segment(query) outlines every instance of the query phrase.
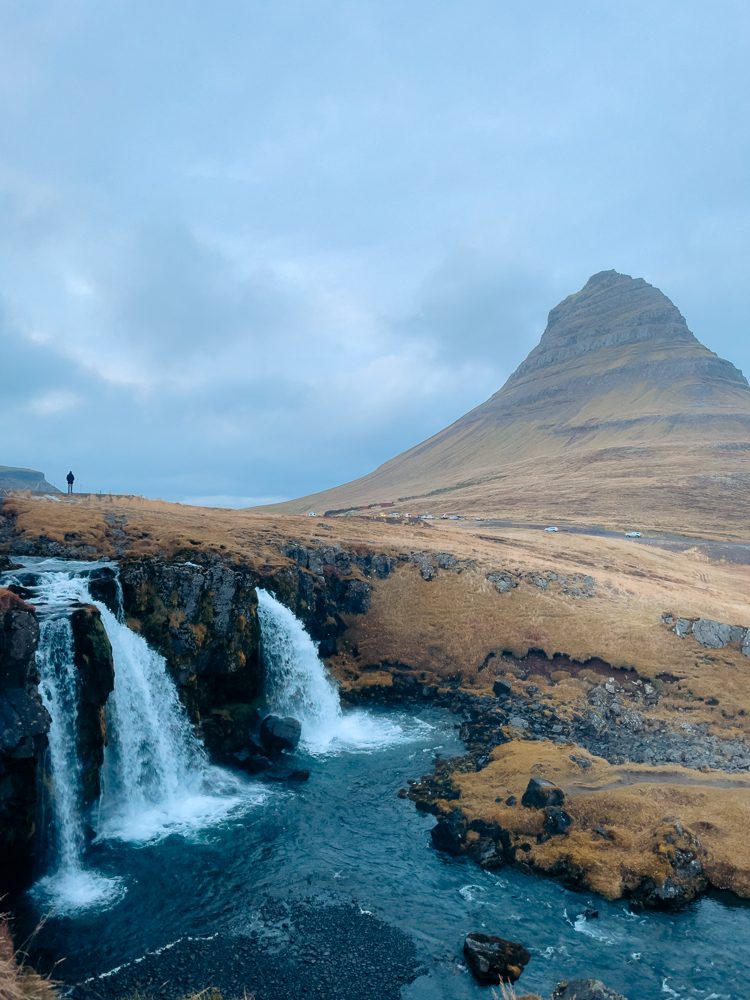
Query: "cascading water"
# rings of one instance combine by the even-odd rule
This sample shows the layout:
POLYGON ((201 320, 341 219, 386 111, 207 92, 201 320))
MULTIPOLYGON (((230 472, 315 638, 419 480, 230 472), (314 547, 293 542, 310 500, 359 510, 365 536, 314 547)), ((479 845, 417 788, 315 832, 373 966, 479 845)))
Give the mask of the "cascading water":
POLYGON ((54 872, 37 882, 37 893, 59 913, 110 902, 124 891, 119 879, 107 879, 84 866, 87 818, 83 806, 77 732, 80 680, 75 662, 71 612, 80 602, 97 606, 112 648, 115 682, 106 706, 108 740, 101 775, 102 790, 95 825, 98 840, 152 841, 172 832, 186 833, 221 819, 240 805, 257 804, 266 796, 242 780, 210 764, 180 702, 163 658, 122 622, 122 591, 114 564, 27 559, 17 571, 5 575, 5 582, 23 585, 41 620, 38 660, 41 696, 51 720, 48 737, 51 784, 51 822, 55 859, 54 872), (105 571, 114 579, 118 600, 118 615, 90 595, 91 575, 105 571))
POLYGON ((343 750, 370 750, 414 738, 403 726, 383 718, 376 718, 364 711, 343 712, 337 688, 329 678, 313 641, 298 618, 267 591, 259 588, 257 594, 267 703, 273 712, 298 719, 302 727, 301 743, 308 752, 318 754, 343 750))
POLYGON ((37 606, 40 620, 40 634, 36 657, 40 677, 39 688, 41 699, 49 714, 48 748, 50 831, 53 871, 37 883, 36 892, 41 901, 62 912, 103 904, 117 897, 121 890, 120 879, 109 879, 84 867, 83 859, 86 840, 80 761, 78 750, 78 709, 80 697, 80 680, 74 657, 74 641, 70 618, 71 606, 88 598, 88 590, 84 581, 69 571, 43 573, 25 580, 31 587, 31 602, 37 606))
POLYGON ((104 604, 95 601, 111 643, 115 670, 115 686, 107 704, 107 718, 111 736, 105 751, 98 829, 98 837, 135 841, 147 841, 172 832, 185 832, 219 819, 245 799, 246 787, 225 771, 209 765, 203 747, 193 731, 166 667, 164 658, 148 646, 147 642, 121 622, 104 604))

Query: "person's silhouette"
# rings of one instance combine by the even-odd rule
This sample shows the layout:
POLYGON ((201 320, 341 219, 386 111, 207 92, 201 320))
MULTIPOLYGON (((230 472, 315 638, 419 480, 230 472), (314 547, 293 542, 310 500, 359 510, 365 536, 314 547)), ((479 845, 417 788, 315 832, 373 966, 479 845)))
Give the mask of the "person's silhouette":
POLYGON ((68 486, 68 491, 67 489, 68 494, 73 494, 73 486, 75 478, 73 472, 69 471, 66 477, 66 479, 68 486))

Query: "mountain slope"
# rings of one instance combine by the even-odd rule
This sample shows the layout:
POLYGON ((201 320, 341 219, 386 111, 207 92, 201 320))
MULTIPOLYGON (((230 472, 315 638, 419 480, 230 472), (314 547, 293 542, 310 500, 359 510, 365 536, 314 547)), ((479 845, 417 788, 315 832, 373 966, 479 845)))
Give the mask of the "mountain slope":
POLYGON ((747 531, 750 478, 750 387, 740 371, 702 345, 690 331, 680 312, 664 294, 644 281, 609 270, 593 276, 583 288, 552 309, 542 340, 495 395, 441 432, 352 483, 284 505, 290 511, 345 509, 392 501, 411 511, 452 511, 517 520, 563 520, 621 526, 634 524, 699 532, 713 526, 733 533, 747 531))

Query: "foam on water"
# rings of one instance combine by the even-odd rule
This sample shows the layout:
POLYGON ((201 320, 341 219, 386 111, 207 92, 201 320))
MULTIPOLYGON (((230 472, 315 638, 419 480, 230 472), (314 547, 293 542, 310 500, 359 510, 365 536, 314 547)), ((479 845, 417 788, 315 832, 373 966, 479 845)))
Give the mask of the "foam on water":
POLYGON ((90 869, 75 866, 69 868, 61 869, 38 880, 31 889, 31 895, 37 905, 43 912, 58 916, 70 916, 82 911, 92 909, 105 909, 113 905, 122 898, 126 890, 123 879, 106 877, 90 869))
POLYGON ((363 710, 343 711, 337 689, 319 656, 316 645, 298 618, 266 590, 258 589, 258 605, 267 702, 274 713, 298 719, 302 726, 301 745, 309 754, 322 755, 344 751, 365 752, 413 740, 424 731, 425 723, 397 721, 376 716, 363 710))
MULTIPOLYGON (((112 813, 101 823, 97 839, 122 841, 138 846, 153 843, 171 835, 180 835, 188 839, 205 829, 228 820, 249 808, 260 805, 267 800, 269 793, 213 767, 210 771, 216 772, 217 783, 213 792, 188 790, 145 806, 141 803, 133 807, 124 807, 112 813)), ((204 777, 211 780, 208 772, 204 777)))

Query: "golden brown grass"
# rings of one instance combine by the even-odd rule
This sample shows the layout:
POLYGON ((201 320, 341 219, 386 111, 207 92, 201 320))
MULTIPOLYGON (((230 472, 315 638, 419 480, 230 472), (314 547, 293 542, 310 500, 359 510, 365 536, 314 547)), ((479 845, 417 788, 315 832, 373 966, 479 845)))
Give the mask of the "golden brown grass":
MULTIPOLYGON (((5 502, 0 515, 13 514, 17 530, 30 541, 42 536, 64 543, 92 546, 100 555, 133 557, 213 552, 267 574, 289 563, 280 550, 291 539, 311 546, 338 544, 347 550, 390 554, 449 551, 464 563, 460 572, 439 570, 434 580, 424 581, 414 564, 400 561, 387 580, 371 579, 372 603, 368 614, 345 616, 347 628, 339 655, 329 663, 345 688, 391 684, 399 663, 439 685, 458 675, 463 689, 488 694, 496 677, 503 675, 520 697, 532 683, 563 718, 585 710, 587 692, 604 678, 584 664, 591 656, 634 671, 660 689, 658 707, 639 710, 670 725, 702 723, 720 737, 750 737, 750 660, 737 649, 707 650, 691 638, 680 639, 662 623, 662 613, 750 626, 750 566, 713 562, 697 550, 675 552, 631 543, 624 539, 437 524, 390 524, 361 519, 324 519, 241 511, 211 510, 124 497, 76 497, 58 502, 16 496, 5 502), (578 598, 564 594, 555 583, 542 591, 525 579, 509 593, 500 594, 485 576, 495 569, 520 575, 552 570, 559 575, 590 574, 597 583, 594 597, 578 598), (521 658, 530 648, 568 655, 576 664, 548 663, 539 658, 528 668, 501 659, 506 649, 521 658)), ((568 758, 570 750, 537 743, 514 743, 483 772, 460 777, 466 807, 494 816, 499 785, 519 796, 536 761, 525 757, 546 753, 541 762, 569 786, 576 832, 533 847, 533 862, 540 868, 553 866, 561 851, 568 850, 588 869, 591 887, 609 896, 646 869, 637 860, 655 826, 666 815, 678 816, 699 835, 708 852, 707 869, 713 882, 750 896, 750 861, 742 836, 750 806, 750 793, 740 779, 729 778, 723 787, 716 776, 668 769, 629 768, 627 776, 601 761, 584 778, 595 786, 584 792, 568 758), (598 824, 612 824, 618 832, 615 842, 592 838, 590 831, 598 824)), ((531 810, 501 816, 504 823, 534 824, 531 810)))
MULTIPOLYGON (((372 580, 372 608, 366 616, 349 616, 347 639, 360 655, 342 655, 333 666, 348 684, 372 683, 378 676, 360 668, 397 660, 438 679, 461 673, 464 686, 487 692, 502 664, 496 659, 484 672, 479 669, 489 653, 508 650, 520 656, 532 647, 566 654, 579 662, 598 656, 615 666, 633 667, 646 679, 668 672, 681 679, 664 687, 663 712, 689 710, 689 722, 704 721, 726 732, 750 732, 750 661, 735 649, 708 651, 691 638, 679 640, 661 621, 663 611, 750 626, 750 566, 712 562, 698 551, 674 552, 615 539, 568 534, 549 535, 537 530, 457 527, 446 524, 389 524, 360 519, 324 519, 191 507, 137 498, 76 496, 58 502, 19 496, 5 501, 0 514, 14 517, 18 532, 30 540, 43 536, 58 542, 92 546, 98 554, 136 556, 211 552, 269 573, 289 562, 279 551, 290 539, 314 546, 337 544, 349 550, 382 552, 393 555, 415 551, 447 551, 476 565, 459 573, 440 571, 433 581, 423 581, 415 565, 401 565, 386 581, 372 580), (508 594, 499 594, 486 577, 488 571, 500 569, 522 574, 552 569, 559 574, 591 574, 596 580, 596 596, 582 599, 565 596, 555 585, 543 592, 526 581, 508 594), (719 706, 706 705, 708 698, 717 698, 719 706)), ((562 707, 579 705, 592 681, 582 670, 561 678, 546 693, 562 707)), ((389 670, 379 680, 390 683, 389 670)))
POLYGON ((453 781, 460 791, 460 807, 469 819, 482 818, 496 822, 511 832, 516 843, 530 843, 524 857, 533 867, 547 872, 563 860, 585 873, 584 882, 588 888, 609 898, 619 898, 645 877, 658 878, 666 873, 665 860, 654 847, 664 820, 675 818, 698 837, 706 853, 702 863, 713 886, 750 898, 750 844, 746 838, 747 818, 750 813, 750 777, 714 771, 704 772, 673 765, 654 767, 634 764, 613 765, 572 744, 561 747, 546 741, 515 741, 494 749, 491 763, 482 772, 456 773, 453 781), (531 776, 544 777, 557 783, 566 793, 565 808, 574 821, 569 835, 537 844, 534 838, 542 832, 543 813, 520 805, 521 797, 531 776), (584 771, 570 759, 571 753, 590 762, 584 771), (509 807, 504 800, 515 795, 519 803, 509 807), (609 838, 595 833, 596 827, 607 830, 609 838))
POLYGON ((24 953, 15 949, 7 924, 6 918, 0 915, 0 1000, 57 1000, 57 995, 53 982, 49 979, 41 976, 26 964, 24 953))

